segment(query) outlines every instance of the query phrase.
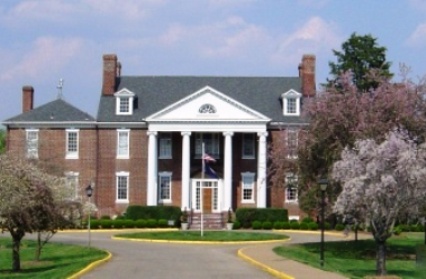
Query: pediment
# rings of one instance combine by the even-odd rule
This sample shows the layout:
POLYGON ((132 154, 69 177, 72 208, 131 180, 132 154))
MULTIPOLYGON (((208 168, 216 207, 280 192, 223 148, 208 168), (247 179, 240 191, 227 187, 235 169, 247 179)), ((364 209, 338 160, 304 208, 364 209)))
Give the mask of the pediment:
POLYGON ((302 96, 302 94, 293 89, 290 89, 290 90, 281 94, 281 97, 284 98, 301 98, 302 96))
POLYGON ((253 109, 218 91, 213 88, 207 86, 194 93, 153 114, 145 119, 148 122, 166 121, 167 122, 180 122, 185 121, 192 122, 209 121, 232 122, 249 122, 254 121, 259 122, 267 122, 271 120, 262 114, 253 109))
POLYGON ((131 97, 135 96, 135 93, 131 91, 126 88, 124 88, 114 94, 114 96, 119 97, 131 97))

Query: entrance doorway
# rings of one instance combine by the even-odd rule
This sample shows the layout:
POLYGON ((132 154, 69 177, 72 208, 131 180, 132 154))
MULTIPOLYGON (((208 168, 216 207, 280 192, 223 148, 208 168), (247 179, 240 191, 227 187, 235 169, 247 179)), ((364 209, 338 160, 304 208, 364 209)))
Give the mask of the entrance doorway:
POLYGON ((210 213, 214 213, 219 212, 219 198, 218 179, 194 179, 192 185, 193 189, 192 193, 192 203, 194 207, 195 212, 201 212, 201 208, 203 209, 202 212, 207 214, 210 213))

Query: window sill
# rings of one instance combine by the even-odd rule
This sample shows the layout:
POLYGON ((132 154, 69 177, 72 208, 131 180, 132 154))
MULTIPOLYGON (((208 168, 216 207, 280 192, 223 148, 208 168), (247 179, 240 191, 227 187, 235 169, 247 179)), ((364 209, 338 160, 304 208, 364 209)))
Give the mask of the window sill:
POLYGON ((116 159, 120 160, 124 160, 129 159, 131 158, 128 156, 117 156, 116 159))
POLYGON ((285 203, 288 204, 298 204, 298 200, 285 200, 285 203))
POLYGON ((253 204, 256 202, 253 200, 242 200, 241 203, 244 204, 253 204))
POLYGON ((255 158, 255 156, 242 156, 242 159, 247 160, 254 160, 255 158))
POLYGON ((74 160, 75 159, 79 159, 79 156, 77 155, 66 155, 65 159, 74 160))
POLYGON ((129 202, 129 200, 116 200, 115 203, 120 204, 128 204, 129 202))
POLYGON ((173 159, 172 156, 161 156, 157 159, 173 159))

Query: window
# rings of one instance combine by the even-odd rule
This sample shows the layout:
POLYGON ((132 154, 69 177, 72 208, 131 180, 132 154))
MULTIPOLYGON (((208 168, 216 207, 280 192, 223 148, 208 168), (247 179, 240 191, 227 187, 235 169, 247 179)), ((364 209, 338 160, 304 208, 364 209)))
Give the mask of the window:
POLYGON ((244 172, 246 173, 242 173, 242 202, 245 203, 249 203, 254 202, 254 173, 248 172, 244 172))
POLYGON ((159 201, 162 202, 171 202, 171 179, 172 173, 170 172, 163 172, 159 173, 159 201))
POLYGON ((134 99, 135 94, 127 89, 123 89, 113 95, 116 97, 116 114, 119 115, 129 115, 133 114, 134 104, 133 105, 135 97, 134 99))
POLYGON ((117 158, 120 159, 129 159, 129 135, 130 131, 128 130, 117 130, 117 158))
POLYGON ((66 159, 78 159, 79 137, 79 132, 78 130, 70 129, 71 130, 66 130, 66 159))
POLYGON ((283 107, 283 115, 286 116, 299 116, 300 114, 300 100, 302 96, 303 95, 299 93, 294 90, 291 90, 281 95, 283 107))
POLYGON ((169 133, 161 133, 159 136, 159 159, 172 159, 172 143, 171 134, 169 133))
POLYGON ((38 158, 38 130, 27 130, 26 133, 26 148, 27 158, 34 158, 32 159, 38 158))
POLYGON ((116 202, 120 203, 120 202, 124 203, 128 203, 129 201, 129 196, 128 198, 129 192, 129 173, 127 172, 119 172, 117 173, 116 174, 116 202))
POLYGON ((78 183, 79 177, 79 173, 75 172, 68 172, 65 174, 66 178, 66 191, 65 196, 70 200, 75 200, 79 198, 80 197, 79 192, 79 181, 78 183))
POLYGON ((213 134, 196 134, 195 138, 195 154, 197 158, 201 158, 202 148, 202 143, 204 143, 205 148, 205 152, 216 159, 220 157, 219 146, 219 138, 220 134, 216 133, 211 133, 213 134))
POLYGON ((245 159, 254 159, 255 157, 255 135, 253 134, 243 134, 242 154, 242 158, 245 159))
POLYGON ((296 159, 298 156, 298 130, 294 129, 288 129, 286 132, 287 137, 286 138, 287 147, 288 153, 287 157, 292 159, 296 159))
POLYGON ((298 179, 297 175, 292 174, 290 173, 291 174, 287 174, 285 180, 285 201, 288 202, 297 202, 298 198, 298 179))
POLYGON ((213 105, 209 104, 206 104, 202 105, 199 109, 199 113, 204 114, 212 114, 216 113, 216 109, 213 105))

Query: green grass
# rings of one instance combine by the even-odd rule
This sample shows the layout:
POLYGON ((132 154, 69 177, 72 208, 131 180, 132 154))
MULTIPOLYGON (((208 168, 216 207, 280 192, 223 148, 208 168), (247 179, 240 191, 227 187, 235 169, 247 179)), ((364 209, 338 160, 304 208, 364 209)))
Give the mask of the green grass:
MULTIPOLYGON (((360 240, 357 242, 353 241, 329 242, 325 243, 325 262, 324 269, 327 270, 340 273, 351 278, 362 278, 367 275, 375 275, 376 269, 376 245, 374 240, 360 240)), ((386 267, 389 275, 396 275, 405 279, 422 279, 426 278, 426 270, 420 271, 415 261, 416 257, 416 250, 423 245, 424 233, 409 233, 390 238, 387 243, 387 258, 386 267)), ((281 246, 274 248, 275 253, 287 258, 293 259, 320 269, 319 259, 320 251, 320 243, 310 243, 311 244, 281 246)))
POLYGON ((281 240, 289 238, 286 236, 281 234, 250 232, 224 231, 205 231, 202 237, 200 231, 167 231, 163 232, 143 232, 137 233, 119 234, 115 236, 117 237, 139 239, 171 240, 182 241, 194 241, 217 242, 230 242, 253 241, 281 240))
POLYGON ((20 252, 21 264, 21 271, 16 273, 11 272, 12 262, 12 254, 11 245, 12 243, 10 238, 0 238, 0 278, 44 278, 48 279, 53 278, 66 278, 74 274, 82 269, 92 262, 107 257, 107 252, 91 248, 73 245, 69 245, 54 243, 47 243, 42 251, 41 258, 39 262, 34 261, 36 241, 23 240, 20 252))

